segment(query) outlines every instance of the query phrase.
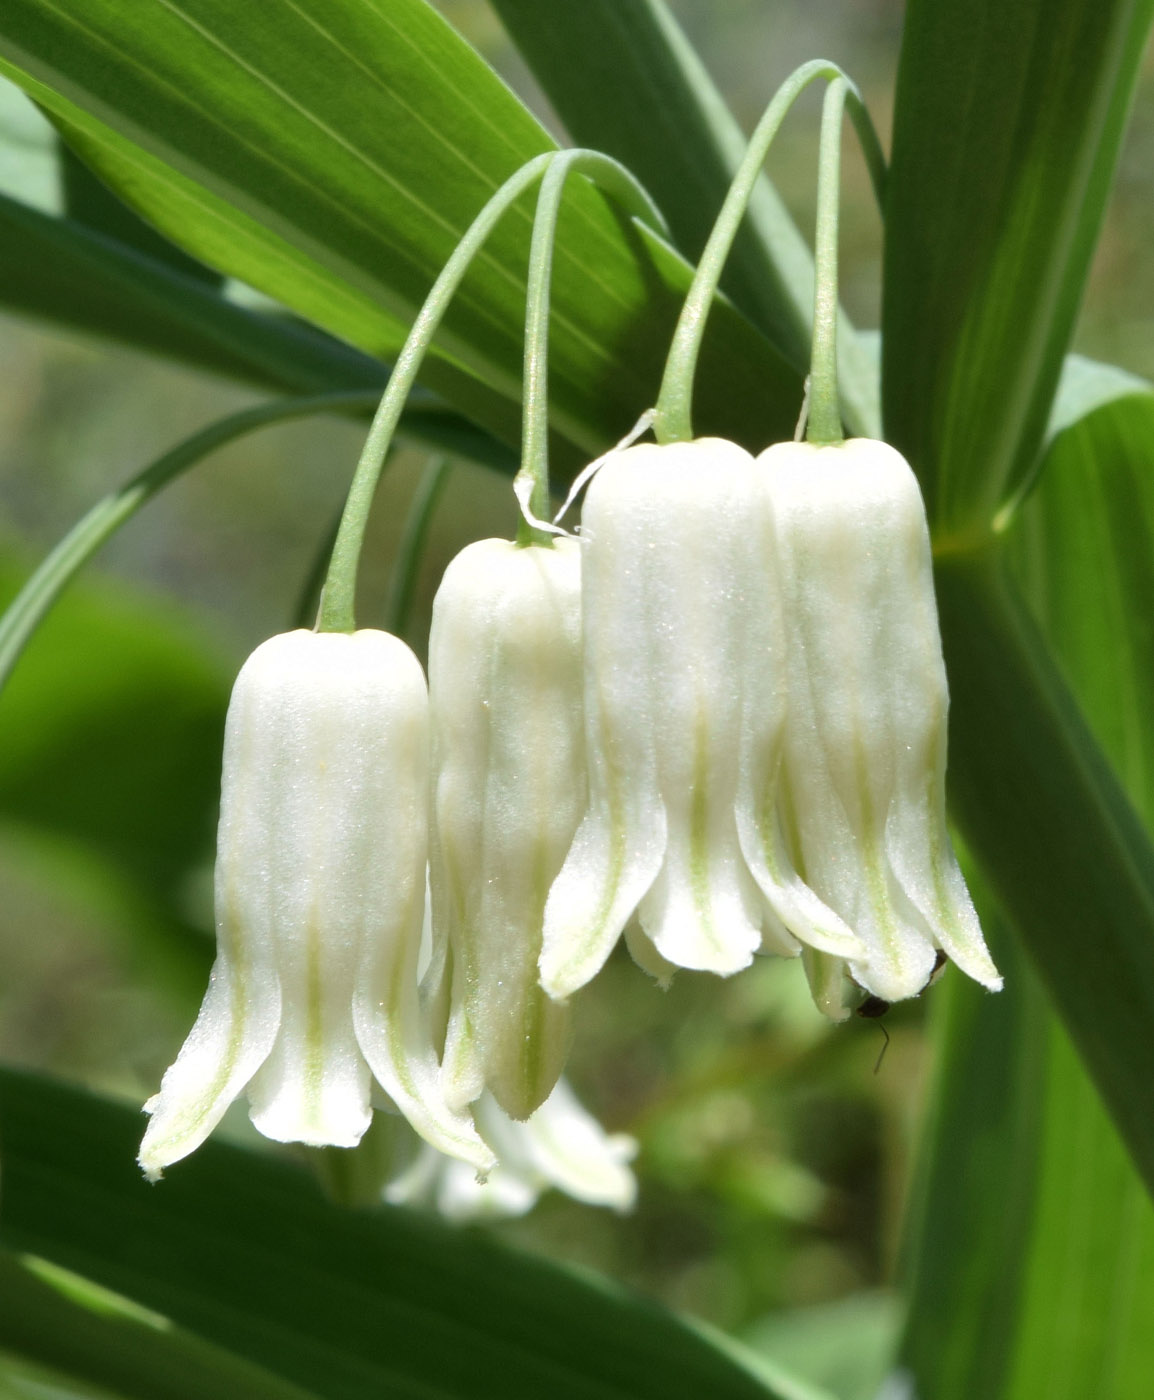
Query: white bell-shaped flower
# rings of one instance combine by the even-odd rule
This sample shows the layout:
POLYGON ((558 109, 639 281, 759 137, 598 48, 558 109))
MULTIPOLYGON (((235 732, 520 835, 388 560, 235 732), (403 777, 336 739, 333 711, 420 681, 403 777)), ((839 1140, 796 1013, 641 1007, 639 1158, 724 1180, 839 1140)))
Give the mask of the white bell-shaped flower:
POLYGON ((522 548, 494 538, 472 544, 450 563, 435 598, 429 649, 430 700, 434 734, 433 819, 430 864, 435 945, 447 942, 451 955, 452 987, 443 1076, 450 1103, 464 1107, 487 1089, 510 1117, 524 1120, 545 1101, 562 1071, 570 1040, 569 1012, 544 994, 536 979, 546 898, 582 816, 586 793, 582 707, 580 556, 575 540, 522 548))
POLYGON ((639 445, 610 455, 590 484, 582 519, 582 592, 586 676, 585 701, 590 792, 588 810, 547 903, 541 981, 554 997, 564 998, 594 976, 624 928, 636 960, 659 974, 671 965, 729 974, 747 965, 757 950, 796 954, 800 939, 834 954, 856 955, 862 947, 840 920, 811 895, 793 871, 778 838, 774 797, 785 713, 784 634, 776 581, 773 529, 755 460, 739 446, 715 438, 668 445, 639 445))
MULTIPOLYGON (((920 489, 905 459, 885 443, 856 438, 831 447, 788 442, 770 447, 758 459, 772 504, 789 640, 789 716, 785 742, 784 821, 808 885, 857 934, 867 951, 847 962, 858 986, 887 1002, 915 996, 929 983, 939 948, 964 971, 991 990, 1001 986, 950 842, 944 813, 948 695, 933 588, 930 541, 920 489)), ((807 961, 818 1004, 837 1020, 846 1012, 839 964, 812 955, 807 961)))
POLYGON ((247 1090, 252 1120, 272 1140, 347 1147, 356 1144, 369 1124, 371 1078, 375 1079, 423 1138, 483 1171, 494 1161, 466 1115, 449 1109, 441 1091, 439 1066, 418 996, 417 967, 424 904, 429 766, 428 703, 421 666, 403 642, 382 632, 316 633, 302 630, 274 637, 257 648, 240 672, 230 702, 226 726, 215 885, 218 952, 203 1006, 185 1045, 146 1109, 151 1115, 139 1159, 150 1180, 200 1145, 238 1094, 247 1090))
POLYGON ((504 1114, 489 1094, 476 1102, 477 1123, 499 1158, 499 1164, 483 1182, 460 1161, 424 1146, 410 1165, 383 1190, 389 1203, 432 1206, 449 1219, 463 1222, 521 1215, 530 1210, 544 1191, 553 1187, 584 1203, 628 1211, 636 1200, 637 1182, 629 1165, 638 1150, 634 1139, 624 1134, 608 1134, 579 1101, 563 1077, 542 1106, 525 1122, 516 1122, 504 1114))

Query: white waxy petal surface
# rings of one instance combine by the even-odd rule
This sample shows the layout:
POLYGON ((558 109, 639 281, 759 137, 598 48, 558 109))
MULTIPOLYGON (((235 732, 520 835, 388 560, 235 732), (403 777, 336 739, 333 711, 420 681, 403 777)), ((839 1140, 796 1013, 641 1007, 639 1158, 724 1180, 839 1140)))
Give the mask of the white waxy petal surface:
POLYGON ((760 456, 776 520, 783 593, 790 638, 790 711, 786 737, 784 812, 808 884, 860 937, 868 953, 848 962, 861 987, 889 1002, 919 994, 930 978, 939 946, 966 972, 991 989, 1000 986, 946 832, 944 797, 947 687, 934 602, 929 538, 918 484, 903 457, 883 443, 859 439, 828 447, 789 443, 773 446, 760 456))
POLYGON ((468 1121, 439 1102, 439 1073, 428 1032, 418 1024, 415 968, 423 906, 428 745, 427 699, 419 663, 404 644, 385 633, 322 634, 300 631, 271 638, 253 653, 237 678, 227 719, 216 874, 218 959, 197 1024, 152 1103, 140 1161, 150 1177, 196 1148, 247 1083, 254 1124, 270 1138, 352 1147, 370 1122, 370 1067, 420 1132, 485 1166, 492 1160, 468 1121), (405 1041, 400 1073, 379 1046, 405 1041), (366 1002, 366 976, 376 990, 388 985, 388 996, 366 1002))
POLYGON ((541 981, 553 996, 565 996, 595 974, 622 931, 637 961, 664 983, 676 965, 728 974, 747 965, 756 950, 796 956, 802 941, 835 954, 859 955, 863 945, 796 875, 778 830, 776 797, 786 711, 785 640, 775 559, 776 538, 762 474, 748 453, 728 441, 702 439, 689 443, 636 446, 611 456, 591 483, 583 514, 583 587, 590 806, 548 904, 541 981))
POLYGON ((590 806, 548 902, 541 969, 543 985, 560 998, 587 982, 601 966, 634 910, 660 958, 679 966, 731 973, 748 964, 761 943, 765 903, 739 845, 736 815, 746 680, 756 653, 772 688, 774 614, 770 608, 772 563, 759 521, 758 480, 752 457, 736 444, 705 438, 690 443, 636 446, 612 455, 591 482, 583 511, 583 587, 590 806))
POLYGON ((469 546, 448 566, 434 604, 428 664, 434 741, 433 813, 436 831, 430 854, 436 939, 447 937, 452 951, 452 1002, 444 1065, 449 1102, 466 1105, 487 1088, 509 1116, 524 1120, 548 1097, 563 1067, 570 1039, 569 1013, 545 994, 536 980, 546 897, 572 841, 585 806, 579 547, 566 539, 549 548, 520 548, 504 540, 485 540, 469 546))

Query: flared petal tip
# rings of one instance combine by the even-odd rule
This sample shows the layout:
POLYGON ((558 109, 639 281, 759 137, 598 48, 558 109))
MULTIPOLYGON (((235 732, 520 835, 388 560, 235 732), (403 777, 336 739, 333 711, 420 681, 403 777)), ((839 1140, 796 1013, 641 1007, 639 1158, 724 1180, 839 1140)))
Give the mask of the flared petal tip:
POLYGON ((139 1166, 146 1181, 150 1184, 154 1184, 163 1179, 165 1163, 161 1163, 151 1157, 146 1157, 142 1150, 137 1160, 139 1166))
POLYGON ((998 971, 983 943, 979 941, 977 947, 967 947, 949 946, 944 950, 957 968, 989 991, 997 992, 1003 989, 1003 977, 998 971))
POLYGON ((166 1169, 194 1152, 207 1137, 214 1123, 180 1121, 172 1112, 164 1113, 160 1110, 160 1095, 156 1095, 146 1102, 143 1111, 151 1116, 143 1137, 137 1160, 145 1179, 151 1183, 161 1180, 166 1169))
POLYGON ((588 984, 600 969, 603 961, 590 957, 580 950, 575 956, 572 950, 546 944, 538 963, 540 986, 552 1001, 563 1004, 575 993, 588 984))
POLYGON ((590 979, 572 973, 570 969, 564 967, 556 970, 543 968, 540 971, 540 985, 550 999, 559 1005, 565 1005, 573 994, 586 984, 590 979))

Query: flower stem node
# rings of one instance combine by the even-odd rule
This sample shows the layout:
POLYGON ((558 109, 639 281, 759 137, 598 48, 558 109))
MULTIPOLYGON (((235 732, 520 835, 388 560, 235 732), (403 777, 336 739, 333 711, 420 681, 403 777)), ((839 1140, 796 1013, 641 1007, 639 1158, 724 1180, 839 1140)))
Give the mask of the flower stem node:
POLYGON ((368 1127, 373 1077, 424 1139, 484 1172, 494 1161, 468 1116, 448 1107, 441 1092, 439 1066, 418 997, 417 967, 425 887, 429 734, 426 687, 419 663, 403 642, 383 632, 317 633, 301 630, 268 639, 244 664, 233 690, 226 725, 215 886, 218 951, 205 1000, 189 1037, 146 1109, 151 1115, 139 1163, 150 1180, 201 1144, 238 1094, 247 1090, 252 1121, 267 1138, 318 1145, 353 1147, 368 1127))
MULTIPOLYGON (((918 995, 931 980, 938 950, 991 991, 1001 987, 949 839, 945 806, 948 693, 934 597, 930 541, 922 498, 914 474, 899 453, 881 441, 852 439, 836 445, 778 443, 759 456, 775 522, 788 641, 790 713, 784 748, 782 807, 794 854, 809 886, 861 939, 865 954, 848 958, 848 970, 859 987, 888 1003, 918 995)), ((834 1020, 848 1016, 838 962, 810 956, 806 959, 817 1002, 834 1020)))
POLYGON ((585 711, 590 791, 587 811, 547 902, 541 966, 542 984, 553 997, 565 998, 595 975, 624 929, 635 960, 666 979, 674 966, 733 974, 761 951, 794 955, 805 941, 837 955, 857 956, 864 948, 840 919, 811 895, 790 867, 777 828, 774 799, 786 710, 785 637, 774 558, 774 532, 759 471, 751 455, 731 442, 707 439, 632 447, 608 457, 588 489, 582 523, 582 590, 585 657, 585 711))
POLYGON ((453 977, 443 1076, 449 1102, 463 1107, 487 1090, 508 1116, 521 1121, 538 1109, 556 1085, 570 1044, 569 1012, 546 996, 536 981, 546 897, 578 827, 586 797, 582 694, 580 550, 575 540, 523 547, 494 538, 470 545, 450 563, 435 599, 429 651, 430 699, 434 735, 433 826, 430 867, 436 966, 448 949, 453 977))

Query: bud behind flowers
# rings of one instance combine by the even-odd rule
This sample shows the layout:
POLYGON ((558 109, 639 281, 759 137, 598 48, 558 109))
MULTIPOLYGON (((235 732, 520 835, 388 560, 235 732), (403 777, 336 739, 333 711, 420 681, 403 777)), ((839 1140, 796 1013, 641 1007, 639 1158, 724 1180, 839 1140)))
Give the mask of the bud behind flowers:
POLYGON ((384 1200, 394 1204, 434 1206, 445 1218, 461 1222, 523 1215, 531 1209, 545 1190, 555 1188, 581 1202, 628 1212, 636 1201, 637 1183, 629 1163, 637 1153, 637 1142, 627 1134, 608 1133, 582 1105, 563 1077, 543 1104, 523 1123, 507 1117, 488 1093, 475 1104, 478 1126, 499 1155, 499 1164, 483 1183, 461 1162, 424 1145, 414 1160, 383 1189, 384 1200))
POLYGON ((483 1170, 493 1161, 466 1116, 451 1112, 440 1098, 439 1069, 418 1001, 416 965, 421 930, 427 837, 428 721, 424 680, 419 664, 404 643, 382 632, 315 633, 302 630, 274 637, 257 648, 239 673, 227 715, 216 872, 217 956, 202 1010, 181 1052, 146 1109, 151 1115, 139 1157, 150 1179, 202 1143, 234 1098, 247 1089, 254 1126, 273 1140, 348 1147, 358 1142, 370 1121, 370 1082, 375 1078, 422 1136, 483 1170))
MULTIPOLYGON (((906 461, 886 443, 855 438, 836 445, 778 443, 759 456, 775 520, 789 641, 790 712, 786 731, 783 798, 785 821, 807 883, 856 933, 868 951, 847 963, 858 985, 887 1002, 916 996, 935 971, 935 949, 941 949, 965 972, 993 991, 1001 986, 950 843, 945 814, 947 687, 933 589, 930 541, 919 487, 906 461)), ((848 1012, 838 995, 836 969, 824 958, 809 959, 818 1003, 837 1020, 848 1012)))
POLYGON ((580 821, 586 796, 581 671, 580 552, 575 540, 525 548, 496 538, 471 544, 449 564, 435 600, 429 652, 430 698, 434 740, 433 825, 430 865, 435 941, 448 940, 453 984, 443 1073, 450 1102, 463 1107, 487 1090, 510 1117, 524 1120, 546 1100, 561 1073, 570 1041, 569 1012, 545 995, 536 980, 546 897, 580 821))

